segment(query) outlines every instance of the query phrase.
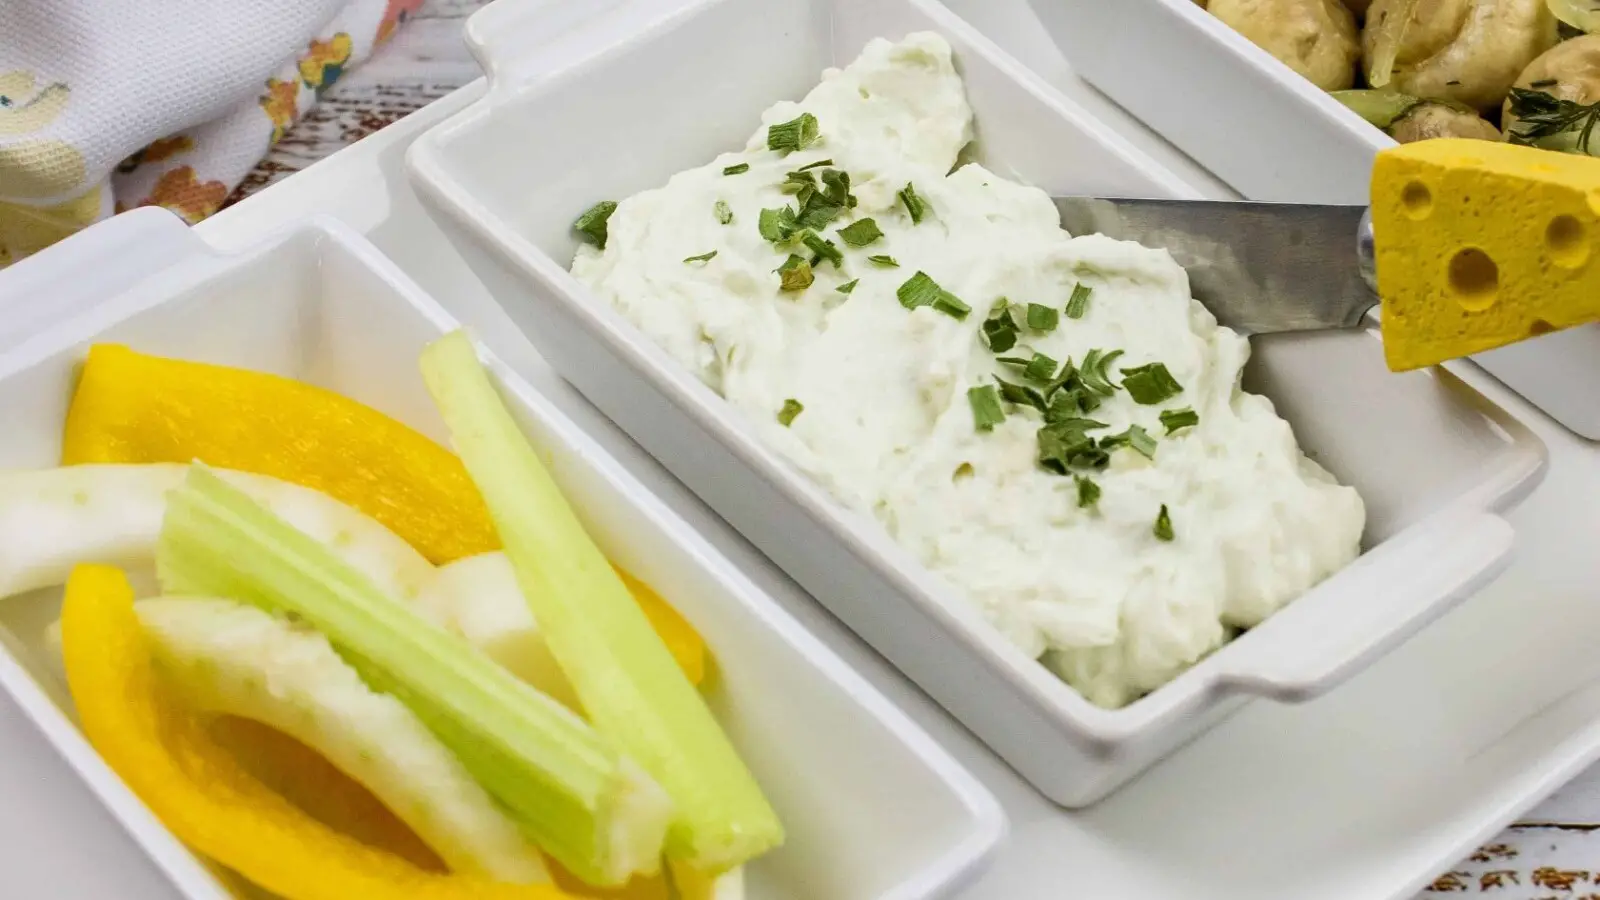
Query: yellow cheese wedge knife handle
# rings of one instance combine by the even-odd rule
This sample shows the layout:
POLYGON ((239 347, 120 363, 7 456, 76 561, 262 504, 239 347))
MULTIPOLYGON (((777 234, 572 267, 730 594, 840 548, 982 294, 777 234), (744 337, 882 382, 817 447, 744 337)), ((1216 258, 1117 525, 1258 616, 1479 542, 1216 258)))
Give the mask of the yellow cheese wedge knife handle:
POLYGON ((1249 334, 1358 326, 1381 296, 1384 345, 1390 369, 1402 371, 1474 354, 1559 329, 1600 320, 1600 158, 1556 153, 1523 146, 1466 139, 1436 139, 1379 152, 1374 165, 1370 208, 1270 203, 1056 198, 1064 227, 1073 234, 1102 233, 1168 249, 1189 274, 1194 295, 1225 324, 1249 334))

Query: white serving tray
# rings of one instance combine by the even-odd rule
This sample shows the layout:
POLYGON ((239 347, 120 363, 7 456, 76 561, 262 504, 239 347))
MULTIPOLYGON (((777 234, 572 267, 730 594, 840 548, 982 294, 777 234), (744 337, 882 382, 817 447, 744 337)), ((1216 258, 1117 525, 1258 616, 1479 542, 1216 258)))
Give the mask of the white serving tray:
MULTIPOLYGON (((1536 413, 1472 366, 1456 367, 1465 379, 1531 422, 1552 451, 1547 481, 1510 517, 1522 540, 1518 560, 1499 582, 1372 668, 1321 700, 1293 707, 1257 703, 1086 814, 1064 812, 1043 799, 799 590, 547 368, 513 329, 420 208, 404 179, 403 153, 419 131, 464 107, 482 91, 474 85, 200 225, 206 239, 223 246, 243 246, 309 212, 335 214, 362 231, 457 316, 477 324, 487 343, 776 599, 969 766, 1001 799, 1013 828, 991 871, 962 900, 1052 900, 1063 897, 1133 900, 1403 900, 1600 756, 1600 660, 1591 649, 1600 627, 1600 557, 1590 547, 1600 528, 1600 452, 1536 413)), ((173 900, 173 891, 12 704, 0 704, 0 896, 89 900, 173 900)), ((1184 175, 1181 156, 1076 81, 1017 3, 996 0, 950 0, 1018 56, 1184 175)))

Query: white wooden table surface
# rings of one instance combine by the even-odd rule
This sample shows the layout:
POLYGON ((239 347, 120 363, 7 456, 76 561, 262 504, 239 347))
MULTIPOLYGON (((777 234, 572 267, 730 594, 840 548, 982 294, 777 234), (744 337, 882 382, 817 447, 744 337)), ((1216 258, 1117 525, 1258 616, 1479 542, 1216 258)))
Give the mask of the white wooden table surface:
MULTIPOLYGON (((460 32, 464 19, 487 0, 431 0, 369 63, 347 75, 323 97, 319 105, 278 144, 229 201, 236 200, 289 175, 420 108, 478 77, 478 69, 463 47, 460 32)), ((1600 770, 1599 766, 1584 775, 1438 879, 1417 900, 1481 894, 1499 900, 1600 900, 1600 770)), ((994 40, 1029 63, 1044 52, 1025 0, 944 0, 952 9, 968 16, 994 40), (1032 36, 1026 51, 1014 45, 1022 34, 1032 36)))

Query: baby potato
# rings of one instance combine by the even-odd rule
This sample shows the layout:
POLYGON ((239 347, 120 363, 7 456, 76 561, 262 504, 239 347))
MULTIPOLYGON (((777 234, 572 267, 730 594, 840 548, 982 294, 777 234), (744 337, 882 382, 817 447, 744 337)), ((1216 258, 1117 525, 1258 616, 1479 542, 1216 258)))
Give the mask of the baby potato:
POLYGON ((1343 90, 1353 86, 1359 54, 1358 34, 1353 13, 1341 0, 1210 0, 1208 8, 1214 16, 1324 90, 1343 90))

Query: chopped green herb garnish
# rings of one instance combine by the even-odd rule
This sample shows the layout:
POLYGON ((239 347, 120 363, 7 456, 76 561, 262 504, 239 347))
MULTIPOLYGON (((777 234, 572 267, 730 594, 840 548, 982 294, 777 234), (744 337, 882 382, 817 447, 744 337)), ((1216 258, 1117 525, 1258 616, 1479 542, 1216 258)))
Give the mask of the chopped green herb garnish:
POLYGON ((682 261, 685 263, 707 262, 717 256, 718 251, 714 250, 707 253, 696 256, 687 257, 682 261))
POLYGON ((856 279, 840 285, 835 289, 838 293, 849 294, 854 290, 860 279, 856 279))
POLYGON ((1030 406, 1043 412, 1047 409, 1047 403, 1042 393, 1030 386, 1011 383, 997 377, 995 379, 1001 395, 1006 401, 1019 405, 1030 406))
POLYGON ((833 264, 835 268, 840 267, 843 261, 843 254, 834 243, 823 238, 813 231, 807 230, 801 233, 801 241, 803 245, 812 251, 815 255, 810 262, 813 266, 825 259, 833 264))
POLYGON ((975 428, 980 431, 989 431, 1006 418, 996 388, 992 385, 981 385, 969 389, 967 395, 973 415, 975 428))
POLYGON ((1115 435, 1111 435, 1101 439, 1101 446, 1108 451, 1125 445, 1129 446, 1147 458, 1154 459, 1157 447, 1157 441, 1140 425, 1131 425, 1128 429, 1115 435))
POLYGON ((785 400, 781 409, 777 415, 777 421, 785 427, 789 427, 793 421, 804 409, 803 404, 793 398, 789 398, 785 400))
POLYGON ((1019 330, 1006 298, 1001 298, 992 307, 990 316, 982 324, 982 333, 986 346, 993 352, 1000 353, 1008 351, 1015 346, 1019 330))
POLYGON ((1108 427, 1105 423, 1083 418, 1072 418, 1046 425, 1038 430, 1036 437, 1039 451, 1038 461, 1045 469, 1066 476, 1071 468, 1103 469, 1109 461, 1109 453, 1098 445, 1094 438, 1088 436, 1087 431, 1108 427))
POLYGON ((1560 80, 1553 78, 1547 78, 1530 82, 1529 87, 1535 89, 1539 89, 1556 86, 1560 80))
POLYGON ((1087 477, 1074 475, 1077 491, 1077 504, 1079 508, 1087 508, 1095 505, 1101 495, 1101 490, 1097 484, 1087 477))
POLYGON ((1162 363, 1151 363, 1143 366, 1121 370, 1124 377, 1122 385, 1136 402, 1145 405, 1154 405, 1169 399, 1182 391, 1182 387, 1173 377, 1162 363))
POLYGON ((781 290, 790 292, 801 291, 811 286, 814 281, 814 274, 809 261, 795 254, 791 254, 784 264, 777 270, 780 275, 781 283, 781 290))
POLYGON ((833 159, 823 159, 818 161, 802 166, 796 171, 803 172, 815 168, 833 165, 833 159))
POLYGON ((1159 540, 1166 542, 1174 541, 1175 535, 1167 506, 1162 504, 1152 530, 1155 537, 1159 540))
POLYGON ((1029 328, 1035 331, 1048 332, 1053 330, 1058 326, 1059 314, 1056 309, 1040 304, 1030 302, 1026 309, 1026 321, 1029 328))
POLYGON ((750 169, 750 164, 746 162, 736 164, 723 168, 723 175, 728 176, 745 173, 750 169))
POLYGON ((1181 409, 1161 411, 1159 419, 1165 428, 1165 432, 1168 436, 1180 429, 1197 425, 1199 421, 1199 416, 1190 406, 1181 409))
POLYGON ((1074 319, 1081 319, 1086 312, 1088 302, 1092 293, 1092 288, 1080 282, 1074 288, 1068 302, 1065 312, 1068 317, 1074 319))
POLYGON ((832 203, 842 208, 853 208, 857 206, 857 199, 850 191, 851 178, 846 171, 834 169, 827 169, 821 172, 820 176, 823 187, 822 193, 832 203))
POLYGON ((778 187, 785 193, 798 194, 798 201, 803 206, 813 193, 819 189, 814 173, 802 171, 788 172, 785 179, 778 187))
POLYGON ((898 267, 899 263, 891 256, 885 255, 872 255, 867 258, 869 262, 886 267, 898 267))
POLYGON ((839 237, 848 245, 854 247, 862 247, 870 245, 883 236, 883 234, 872 218, 863 218, 838 230, 839 237))
POLYGON ((940 311, 957 319, 964 319, 970 311, 970 307, 954 295, 941 288, 930 276, 919 270, 896 290, 900 304, 909 310, 924 306, 931 306, 940 311))
POLYGON ((798 117, 788 122, 773 125, 768 127, 767 140, 768 149, 784 153, 802 150, 816 142, 819 134, 818 120, 811 113, 803 113, 798 117))
POLYGON ((1079 376, 1084 387, 1093 392, 1105 396, 1111 396, 1118 387, 1110 382, 1107 370, 1111 362, 1123 354, 1122 350, 1114 350, 1107 353, 1097 349, 1091 349, 1085 356, 1083 365, 1079 371, 1079 376))
POLYGON ((733 214, 730 208, 726 202, 719 200, 714 204, 714 213, 721 224, 725 225, 733 223, 733 214))
POLYGON ((1541 90, 1530 90, 1514 87, 1510 89, 1509 111, 1515 121, 1506 132, 1507 141, 1516 144, 1546 146, 1543 141, 1560 135, 1577 134, 1571 146, 1580 154, 1591 154, 1591 138, 1600 123, 1600 103, 1584 104, 1571 99, 1560 98, 1541 90))
POLYGON ((843 210, 843 206, 835 203, 821 192, 814 192, 804 202, 795 219, 796 227, 820 231, 834 219, 843 210))
POLYGON ((1080 401, 1078 392, 1074 391, 1063 390, 1055 392, 1050 398, 1044 416, 1046 423, 1054 424, 1068 419, 1077 417, 1083 413, 1092 411, 1092 407, 1086 409, 1080 401))
POLYGON ((920 224, 924 216, 925 210, 925 203, 916 193, 913 185, 909 181, 905 188, 897 194, 899 198, 905 207, 914 224, 920 224))
POLYGON ((781 208, 768 208, 761 211, 758 221, 758 231, 764 240, 774 243, 780 243, 787 240, 792 236, 794 224, 793 217, 793 211, 787 207, 781 208))
POLYGON ((617 208, 617 202, 607 200, 599 202, 581 215, 574 223, 573 228, 583 236, 585 240, 603 250, 608 239, 607 221, 617 208))
POLYGON ((1023 373, 1027 379, 1045 383, 1050 383, 1057 370, 1057 362, 1047 355, 1035 352, 1033 356, 1026 364, 1023 373))

